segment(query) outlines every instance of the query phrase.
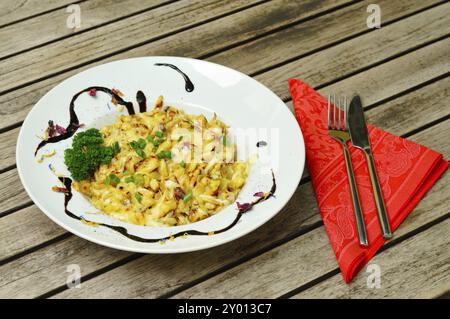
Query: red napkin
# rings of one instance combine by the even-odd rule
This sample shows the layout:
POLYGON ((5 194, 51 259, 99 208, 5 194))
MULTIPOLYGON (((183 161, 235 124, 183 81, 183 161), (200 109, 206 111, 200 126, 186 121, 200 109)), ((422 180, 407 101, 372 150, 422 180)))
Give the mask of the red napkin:
MULTIPOLYGON (((289 83, 296 117, 303 133, 306 149, 306 160, 324 225, 345 281, 348 283, 373 256, 384 243, 378 221, 368 170, 363 152, 349 145, 369 241, 369 247, 365 248, 360 247, 355 225, 355 220, 343 154, 342 146, 327 134, 327 100, 305 83, 296 79, 290 79, 289 83)), ((368 129, 374 158, 392 230, 395 231, 400 224, 448 167, 450 162, 444 160, 442 155, 421 145, 383 131, 369 124, 368 129)))

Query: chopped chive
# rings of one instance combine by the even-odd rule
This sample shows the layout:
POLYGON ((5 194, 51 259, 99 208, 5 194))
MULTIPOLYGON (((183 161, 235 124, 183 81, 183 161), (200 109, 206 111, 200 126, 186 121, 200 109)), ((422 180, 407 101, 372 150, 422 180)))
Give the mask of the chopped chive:
POLYGON ((180 166, 184 168, 186 167, 186 164, 184 160, 183 159, 180 163, 180 166))
POLYGON ((140 157, 145 158, 145 154, 143 150, 145 147, 147 143, 146 142, 143 138, 140 138, 136 141, 131 141, 129 144, 135 151, 140 157))
POLYGON ((172 158, 172 153, 169 151, 164 151, 164 150, 160 152, 156 155, 158 159, 168 158, 168 159, 172 158))
POLYGON ((105 180, 105 184, 108 185, 116 186, 119 182, 120 184, 120 178, 118 177, 114 174, 109 174, 105 180))
POLYGON ((146 145, 146 141, 142 138, 139 138, 137 141, 138 146, 140 149, 144 149, 146 145))
POLYGON ((147 141, 153 144, 154 142, 154 137, 150 135, 147 137, 147 141))
POLYGON ((114 155, 118 154, 120 151, 120 147, 118 142, 116 142, 112 144, 111 147, 112 150, 114 155))
POLYGON ((128 183, 134 183, 134 178, 131 176, 129 176, 125 178, 125 182, 128 183))
POLYGON ((146 157, 145 152, 141 149, 137 149, 135 150, 138 155, 142 158, 145 158, 146 157))
POLYGON ((183 201, 185 203, 186 203, 190 200, 192 199, 193 195, 192 191, 189 192, 189 193, 184 196, 183 201))
POLYGON ((142 195, 139 193, 135 193, 135 197, 138 202, 141 203, 142 199, 142 195))
POLYGON ((223 136, 222 144, 225 146, 228 146, 228 141, 226 137, 227 136, 223 136))
POLYGON ((180 142, 183 138, 183 136, 181 136, 178 138, 178 142, 180 142))
POLYGON ((155 135, 160 138, 163 138, 164 134, 162 131, 157 131, 155 135))

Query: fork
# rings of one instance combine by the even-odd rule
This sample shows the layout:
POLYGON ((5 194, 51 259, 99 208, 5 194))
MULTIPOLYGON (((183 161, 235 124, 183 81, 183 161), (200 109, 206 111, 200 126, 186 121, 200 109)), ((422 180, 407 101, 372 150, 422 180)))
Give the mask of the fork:
POLYGON ((346 95, 343 98, 343 105, 344 111, 342 120, 341 101, 341 97, 338 95, 338 108, 336 108, 336 94, 333 94, 333 103, 331 103, 331 95, 328 96, 328 134, 342 145, 345 159, 346 167, 350 188, 356 222, 356 226, 359 239, 360 246, 368 246, 368 241, 357 188, 355 180, 354 173, 351 161, 350 153, 348 149, 347 143, 350 139, 350 136, 348 128, 347 111, 348 107, 346 95))

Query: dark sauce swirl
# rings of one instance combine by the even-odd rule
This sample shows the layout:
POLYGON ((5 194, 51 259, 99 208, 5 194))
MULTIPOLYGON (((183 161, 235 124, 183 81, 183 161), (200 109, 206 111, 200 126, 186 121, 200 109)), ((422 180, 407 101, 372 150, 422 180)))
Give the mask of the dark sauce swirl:
MULTIPOLYGON (((190 230, 182 231, 166 237, 151 239, 153 238, 145 238, 130 234, 126 228, 122 226, 117 226, 94 222, 93 223, 113 230, 134 241, 146 243, 155 243, 188 235, 203 236, 208 236, 225 232, 234 227, 240 220, 243 215, 250 210, 248 207, 245 209, 240 209, 235 218, 229 225, 219 230, 208 232, 203 232, 195 230, 190 230)), ((91 222, 83 217, 77 216, 67 209, 69 202, 73 196, 72 191, 72 180, 67 177, 58 177, 60 181, 64 184, 67 191, 65 192, 64 209, 65 213, 70 217, 78 220, 90 223, 91 222)), ((274 195, 276 190, 276 183, 274 174, 272 170, 272 186, 268 196, 261 197, 249 204, 252 207, 266 200, 274 195)))
POLYGON ((141 113, 146 112, 147 107, 146 104, 146 98, 143 92, 139 90, 136 95, 136 100, 139 106, 139 110, 141 113))
POLYGON ((135 114, 134 108, 132 103, 124 100, 117 94, 112 90, 108 88, 104 87, 96 86, 91 86, 77 93, 73 96, 69 107, 69 111, 70 117, 69 124, 66 128, 66 132, 60 135, 54 136, 40 142, 37 147, 34 154, 36 156, 38 150, 48 144, 52 143, 56 143, 69 138, 73 136, 80 126, 79 120, 77 115, 75 111, 75 102, 80 95, 91 90, 95 90, 109 94, 116 100, 118 104, 125 106, 127 110, 129 115, 135 114))
POLYGON ((175 65, 166 63, 155 63, 155 66, 164 66, 172 68, 180 74, 181 74, 185 81, 185 90, 188 92, 192 92, 194 89, 194 85, 188 76, 177 67, 175 65))
POLYGON ((268 145, 269 144, 265 141, 258 141, 256 144, 257 147, 263 147, 268 145))

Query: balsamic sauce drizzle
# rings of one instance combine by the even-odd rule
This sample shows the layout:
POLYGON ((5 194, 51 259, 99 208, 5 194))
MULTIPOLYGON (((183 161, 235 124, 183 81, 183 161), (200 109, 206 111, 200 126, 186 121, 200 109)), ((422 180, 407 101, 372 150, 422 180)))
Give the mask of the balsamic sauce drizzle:
POLYGON ((97 91, 104 92, 111 95, 116 100, 118 104, 125 106, 127 110, 129 115, 135 114, 134 108, 132 103, 124 100, 117 94, 110 89, 105 87, 95 86, 91 86, 77 93, 73 96, 69 107, 70 119, 69 124, 66 128, 66 132, 63 134, 51 137, 45 140, 41 141, 38 145, 34 154, 35 157, 39 149, 50 143, 56 143, 63 140, 67 139, 74 135, 80 126, 79 120, 77 115, 75 111, 75 102, 79 96, 83 93, 88 92, 93 89, 97 91))
POLYGON ((188 92, 192 92, 194 89, 194 85, 188 76, 177 67, 175 65, 166 63, 155 63, 155 66, 166 66, 171 68, 175 70, 182 75, 185 81, 185 90, 188 92))
MULTIPOLYGON (((155 243, 188 235, 203 236, 208 236, 214 234, 218 234, 227 231, 236 225, 244 214, 249 211, 249 207, 246 210, 240 208, 234 220, 227 226, 216 231, 208 232, 203 232, 195 230, 190 230, 182 231, 167 237, 153 239, 149 238, 143 238, 129 233, 125 227, 105 224, 103 223, 93 222, 94 224, 111 229, 132 240, 145 243, 155 243)), ((57 177, 64 184, 67 191, 64 193, 65 197, 64 204, 64 210, 67 215, 72 218, 89 223, 90 221, 82 217, 77 216, 68 210, 68 206, 69 202, 73 196, 72 191, 72 180, 67 177, 57 177)), ((261 197, 249 204, 252 207, 260 203, 275 195, 276 183, 274 174, 272 170, 272 186, 268 196, 261 197)))
POLYGON ((256 144, 257 147, 263 147, 268 145, 269 144, 265 141, 258 141, 256 144))
MULTIPOLYGON (((274 174, 272 170, 272 186, 267 196, 260 197, 256 200, 250 203, 244 208, 240 208, 234 220, 227 226, 218 230, 210 232, 204 232, 193 230, 182 231, 167 237, 153 239, 140 237, 129 233, 125 227, 112 225, 96 222, 91 223, 111 229, 132 240, 147 243, 155 243, 188 235, 205 236, 222 233, 234 227, 240 220, 243 214, 247 212, 254 206, 266 200, 274 195, 276 190, 276 183, 274 174)), ((74 135, 80 126, 79 120, 75 110, 75 102, 80 95, 93 89, 99 91, 109 94, 116 100, 118 104, 125 106, 129 115, 134 115, 135 113, 132 103, 124 100, 116 93, 109 88, 97 86, 91 86, 75 94, 71 100, 69 109, 70 115, 70 120, 65 133, 60 135, 54 136, 40 142, 35 152, 35 156, 40 148, 50 143, 55 143, 69 138, 74 135)), ((72 179, 68 177, 58 177, 65 187, 64 211, 68 216, 77 220, 90 223, 90 221, 81 216, 77 216, 68 209, 68 205, 73 196, 72 189, 72 179)), ((194 91, 194 85, 186 74, 174 65, 165 63, 156 63, 155 66, 166 66, 172 68, 182 75, 185 81, 185 88, 188 93, 194 91)), ((146 98, 143 92, 139 90, 136 95, 136 99, 139 106, 139 112, 146 112, 146 98)), ((257 147, 266 146, 267 142, 261 141, 257 143, 257 147)))
POLYGON ((136 100, 139 106, 139 110, 141 113, 146 112, 146 107, 147 109, 146 102, 146 98, 143 92, 139 90, 136 95, 136 100))

